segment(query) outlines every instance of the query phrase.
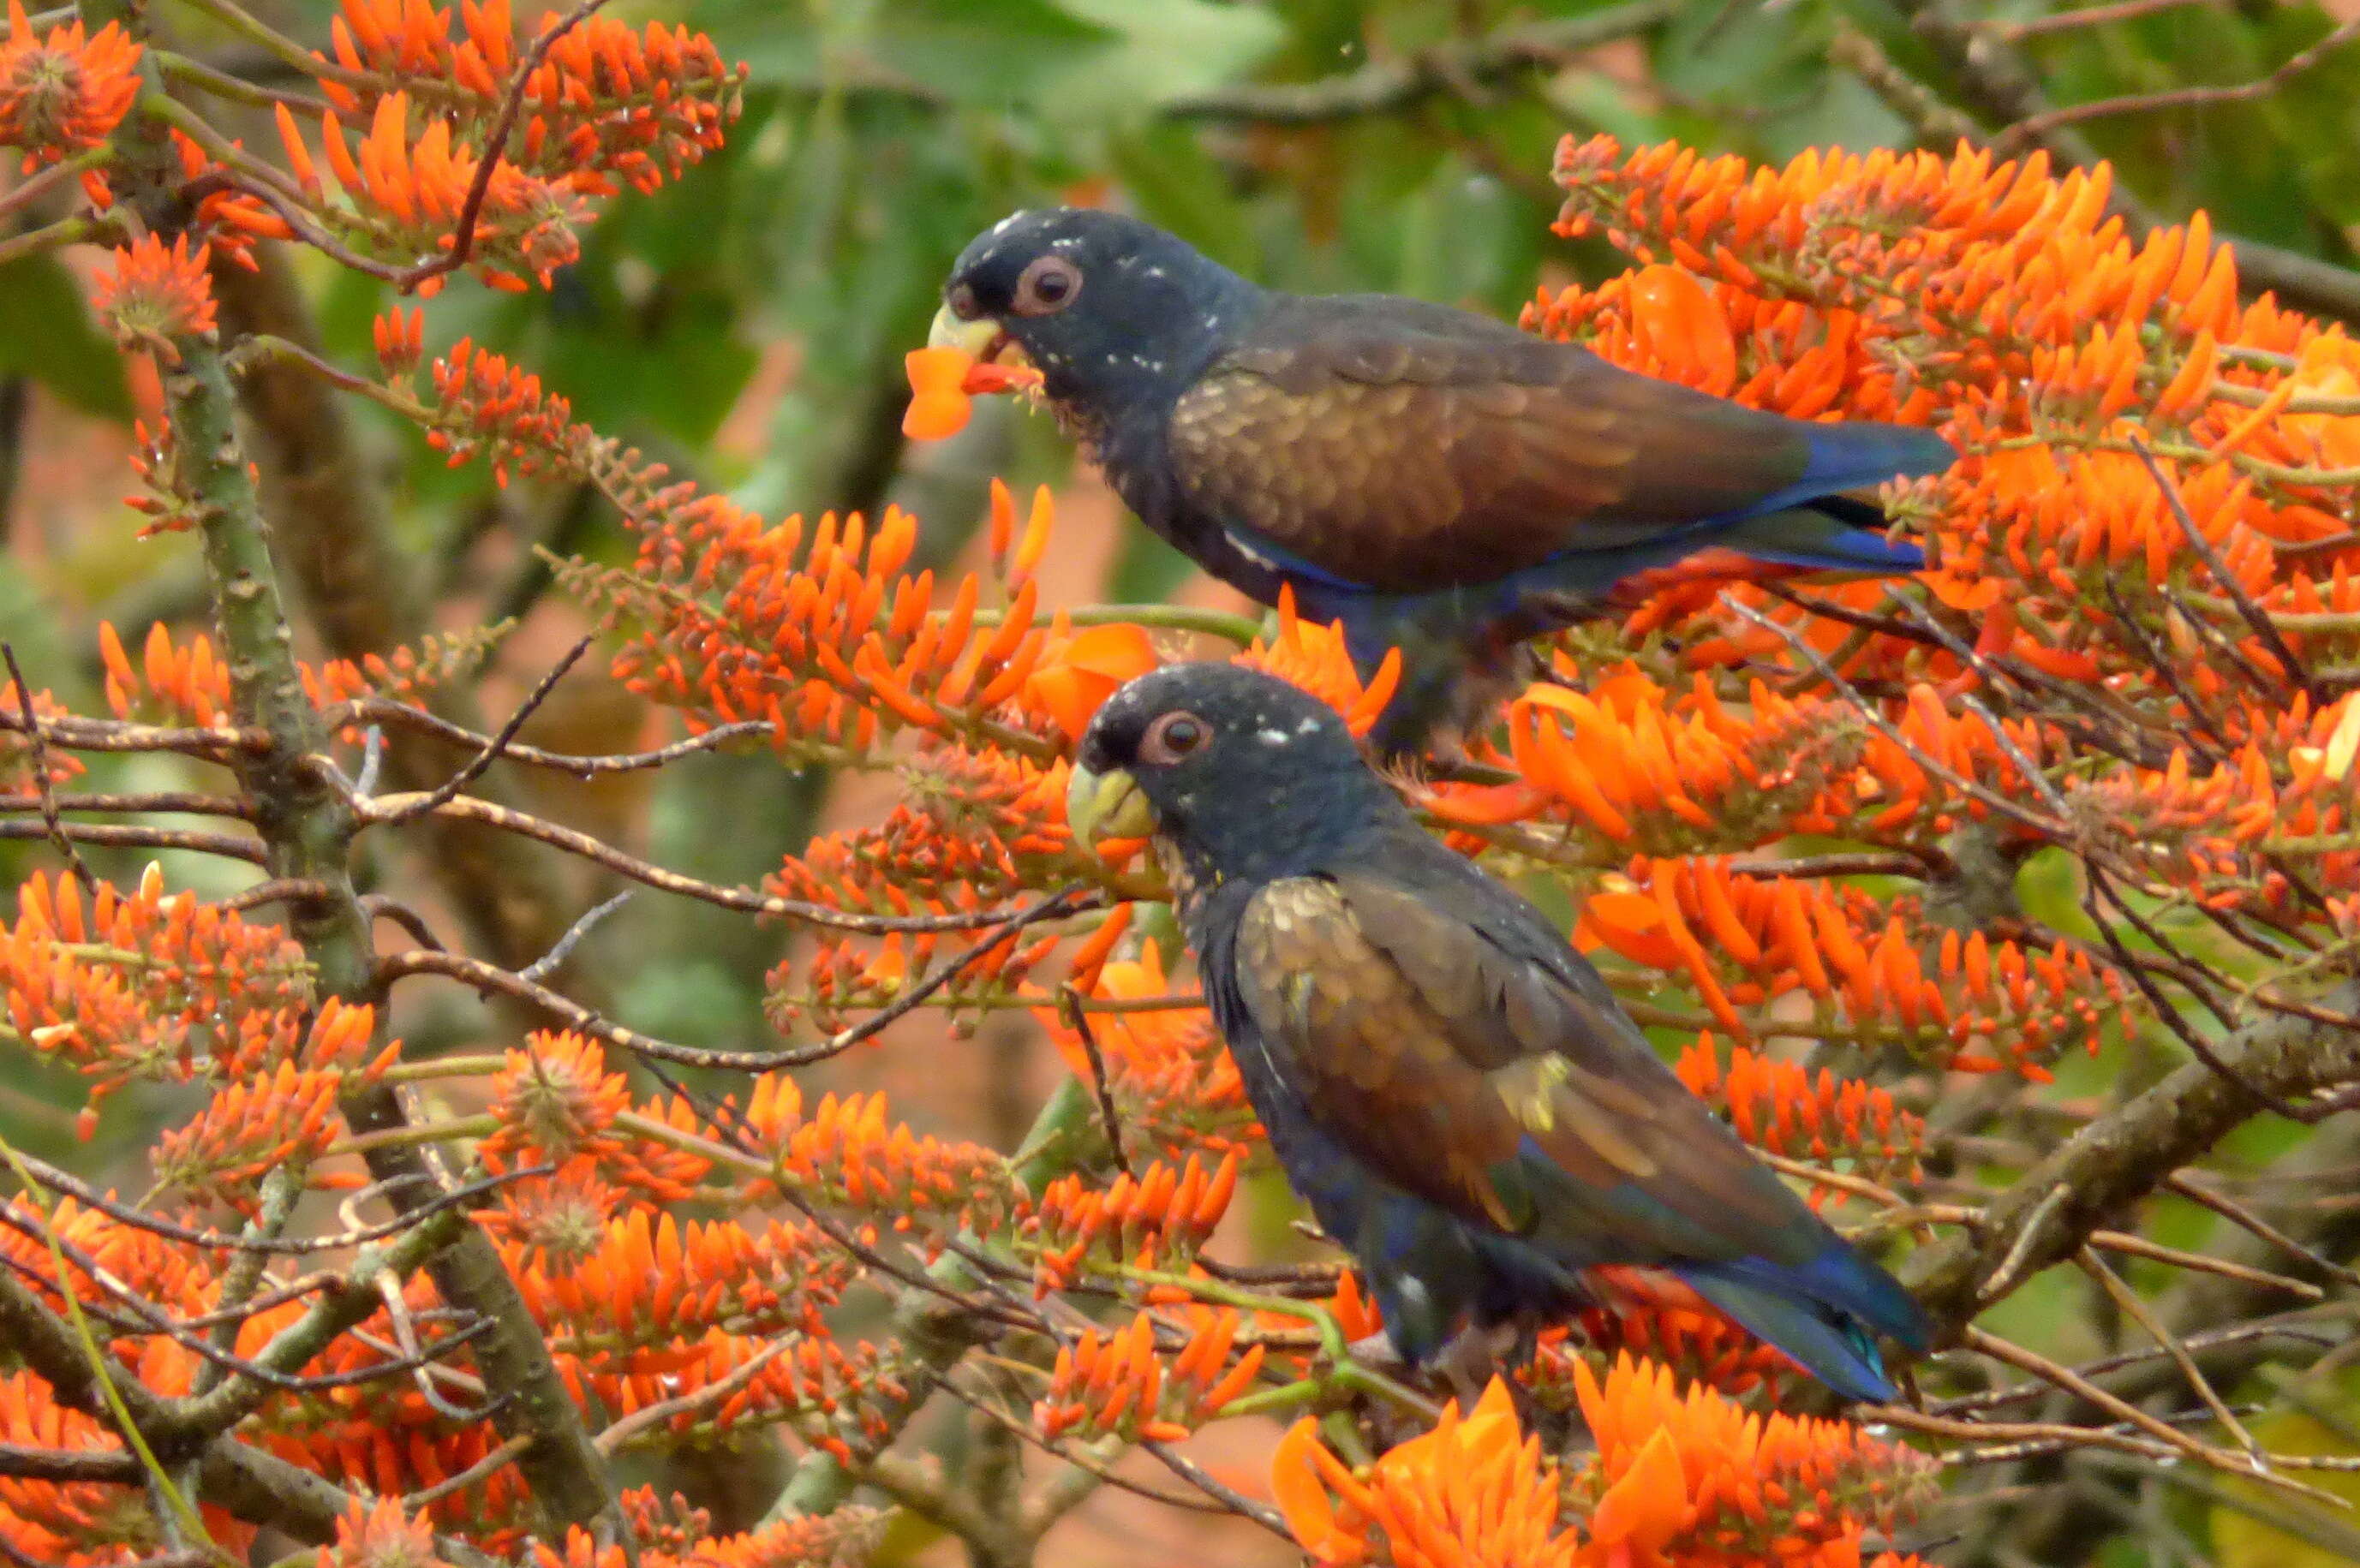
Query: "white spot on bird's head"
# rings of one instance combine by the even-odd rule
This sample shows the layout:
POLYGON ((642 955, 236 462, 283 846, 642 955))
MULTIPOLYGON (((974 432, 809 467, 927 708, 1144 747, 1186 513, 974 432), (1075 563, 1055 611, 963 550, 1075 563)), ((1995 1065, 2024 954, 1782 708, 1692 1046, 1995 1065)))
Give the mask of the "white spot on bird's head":
POLYGON ((1284 746, 1289 745, 1294 737, 1285 732, 1278 729, 1264 728, 1257 731, 1257 738, 1262 744, 1271 746, 1284 746))

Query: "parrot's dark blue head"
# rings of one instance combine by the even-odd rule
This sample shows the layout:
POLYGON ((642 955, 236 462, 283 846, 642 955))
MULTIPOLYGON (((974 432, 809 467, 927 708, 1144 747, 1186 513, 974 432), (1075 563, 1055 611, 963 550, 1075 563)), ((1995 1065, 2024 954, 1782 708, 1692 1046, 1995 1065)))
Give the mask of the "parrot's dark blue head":
POLYGON ((1094 421, 1114 420, 1134 408, 1168 401, 1191 383, 1217 352, 1261 313, 1262 290, 1157 227, 1121 214, 1090 208, 1019 212, 977 237, 961 253, 947 281, 930 341, 962 347, 978 359, 990 359, 1012 343, 1043 374, 1043 391, 1053 403, 1089 410, 1094 421))
POLYGON ((1301 873, 1333 857, 1338 849, 1404 811, 1391 789, 1367 767, 1350 733, 1332 707, 1282 679, 1253 670, 1218 662, 1172 665, 1134 679, 1108 698, 1082 739, 1068 795, 1068 820, 1077 841, 1152 835, 1179 856, 1194 880, 1272 878, 1301 873))

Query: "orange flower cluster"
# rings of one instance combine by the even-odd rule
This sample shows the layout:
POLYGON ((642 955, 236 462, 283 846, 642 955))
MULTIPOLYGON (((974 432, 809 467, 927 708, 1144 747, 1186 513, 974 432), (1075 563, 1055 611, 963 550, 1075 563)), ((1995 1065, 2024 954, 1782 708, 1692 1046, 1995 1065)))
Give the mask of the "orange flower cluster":
MULTIPOLYGON (((1185 1005, 1142 1010, 1094 1012, 1088 1016, 1109 1091, 1135 1148, 1143 1143, 1172 1160, 1195 1149, 1225 1154, 1248 1149, 1258 1132, 1237 1071, 1205 1007, 1185 1005)), ((1118 1003, 1147 1001, 1174 996, 1156 942, 1147 942, 1130 958, 1101 963, 1093 977, 1076 975, 1076 985, 1087 997, 1118 1003)), ((1093 1069, 1080 1037, 1044 1009, 1043 1018, 1071 1071, 1087 1078, 1093 1069)), ((1080 970, 1089 955, 1083 953, 1075 961, 1080 970)))
POLYGON ((1546 813, 1614 843, 1671 854, 1693 847, 1758 844, 1797 831, 1827 831, 1818 807, 1832 780, 1848 771, 1860 756, 1856 724, 1832 703, 1783 699, 1756 681, 1743 713, 1734 712, 1703 681, 1676 697, 1634 666, 1627 665, 1598 681, 1587 693, 1554 684, 1530 687, 1509 709, 1510 757, 1523 782, 1502 787, 1447 786, 1434 793, 1430 805, 1444 820, 1476 823, 1518 820, 1546 813))
POLYGON ((283 1060, 274 1072, 222 1086, 191 1122, 158 1134, 151 1158, 159 1187, 183 1194, 192 1204, 216 1199, 250 1214, 258 1203, 257 1179, 276 1168, 284 1167, 300 1176, 344 1130, 335 1102, 345 1074, 333 1071, 300 1068, 283 1060))
POLYGON ((210 246, 200 245, 191 254, 185 233, 168 249, 158 235, 150 231, 130 245, 115 247, 113 268, 100 276, 93 289, 92 303, 124 349, 153 351, 165 365, 179 364, 180 353, 174 339, 212 337, 218 321, 209 278, 210 246))
POLYGON ((1398 649, 1390 650, 1377 670, 1363 682, 1348 651, 1341 624, 1328 625, 1303 620, 1296 613, 1291 590, 1282 589, 1278 608, 1279 632, 1274 641, 1257 640, 1233 662, 1276 675, 1315 695, 1338 711, 1353 735, 1365 735, 1391 700, 1402 674, 1398 649))
MULTIPOLYGON (((1070 771, 1062 762, 1043 766, 998 749, 978 752, 930 744, 898 766, 905 798, 879 824, 822 836, 765 880, 765 888, 783 898, 884 914, 979 910, 1017 893, 1087 873, 1093 863, 1076 854, 1063 822, 1063 800, 1070 771)), ((909 948, 921 967, 934 952, 940 939, 923 932, 909 948)), ((894 956, 883 964, 890 983, 897 984, 902 968, 901 943, 886 944, 894 956)), ((774 989, 785 992, 792 971, 784 967, 771 977, 774 989)), ((853 963, 847 975, 858 977, 867 963, 853 963)), ((824 953, 812 967, 824 972, 830 956, 824 953)), ((826 994, 815 977, 813 990, 826 994)))
POLYGON ((338 1519, 333 1544, 319 1554, 320 1568, 447 1568, 437 1552, 432 1522, 424 1516, 408 1513, 399 1497, 387 1497, 371 1502, 356 1497, 338 1519))
MULTIPOLYGON (((318 127, 325 159, 345 199, 330 206, 316 160, 292 114, 281 104, 276 117, 293 184, 318 213, 366 247, 401 262, 451 249, 514 73, 524 60, 508 0, 462 0, 453 34, 453 11, 424 0, 346 0, 332 25, 334 61, 319 57, 322 91, 332 103, 318 127), (346 119, 368 125, 356 151, 344 131, 346 119), (396 82, 432 83, 418 100, 396 82)), ((607 16, 590 16, 551 36, 561 21, 554 13, 543 18, 540 58, 526 86, 526 110, 489 177, 473 230, 470 258, 479 277, 497 289, 521 289, 576 259, 591 198, 615 194, 620 181, 646 192, 718 146, 741 106, 745 68, 727 68, 706 36, 652 21, 640 32, 607 16)))
MULTIPOLYGON (((883 1517, 875 1510, 849 1505, 828 1513, 776 1519, 738 1534, 713 1535, 701 1509, 693 1511, 699 1520, 685 1528, 672 1524, 643 1525, 646 1510, 631 1506, 632 1493, 623 1498, 637 1529, 640 1568, 858 1568, 869 1561, 883 1529, 883 1517)), ((568 1527, 562 1548, 538 1540, 531 1545, 531 1568, 626 1568, 631 1555, 619 1541, 603 1546, 579 1527, 568 1527)))
POLYGON ((137 93, 141 45, 130 38, 119 24, 110 23, 90 36, 79 18, 52 27, 45 38, 37 35, 21 0, 8 0, 6 38, 0 39, 0 146, 20 149, 24 173, 101 145, 126 115, 137 93))
POLYGON ((1316 1561, 1329 1565, 1561 1565, 1565 1568, 1747 1568, 1759 1563, 1857 1568, 1863 1537, 1909 1516, 1929 1486, 1930 1462, 1841 1422, 1754 1414, 1706 1387, 1680 1392, 1667 1366, 1619 1356, 1602 1382, 1579 1360, 1572 1367, 1581 1410, 1598 1449, 1581 1471, 1566 1476, 1519 1428, 1506 1385, 1494 1380, 1470 1414, 1448 1405, 1437 1426, 1354 1472, 1327 1448, 1308 1417, 1290 1430, 1273 1458, 1273 1487, 1291 1531, 1316 1561))
MULTIPOLYGON (((1677 264, 1540 300, 1527 318, 1548 333, 1579 336, 1610 357, 1784 412, 1939 422, 1970 456, 1930 490, 1939 504, 1923 516, 1939 571, 1931 584, 1945 605, 1981 623, 1978 652, 2077 680, 2127 676, 2142 690, 2156 686, 2155 656, 2113 617, 2083 613, 2114 592, 2139 618, 2157 617, 2159 594, 2205 593, 2192 606, 2247 657, 2269 667, 2271 652, 2225 604, 2205 552, 2268 609, 2322 601, 2352 563, 2349 545, 2280 560, 2278 545, 2333 542, 2350 529, 2354 487, 2352 417, 2306 407, 2354 386, 2360 347, 2265 299, 2241 307, 2234 259, 2201 215, 2134 242, 2107 212, 2108 170, 2049 177, 2044 155, 1996 165, 1986 152, 1808 154, 1775 170, 1658 146, 1628 156, 1604 137, 1561 147, 1562 233, 1598 225, 1643 257, 1666 252, 1677 264), (2151 447, 2185 503, 2203 546, 2191 540, 2133 449, 2151 447)), ((1860 668, 1896 669, 1907 652, 1881 635, 1853 655, 1860 668)), ((2214 670, 2190 672, 2200 696, 2220 689, 2214 670)))
POLYGON ((1251 1388, 1264 1362, 1264 1346, 1254 1343, 1232 1362, 1231 1354, 1243 1321, 1235 1310, 1194 1308, 1185 1345, 1167 1359, 1156 1351, 1157 1323, 1150 1312, 1138 1314, 1128 1325, 1103 1336, 1095 1326, 1058 1351, 1047 1393, 1033 1406, 1035 1422, 1044 1441, 1054 1443, 1069 1434, 1089 1439, 1117 1434, 1132 1441, 1178 1442, 1251 1388))
POLYGON ((617 670, 634 689, 707 723, 761 718, 773 724, 781 746, 867 753, 884 733, 904 728, 999 743, 1038 760, 1048 751, 1018 701, 1047 649, 1051 629, 1036 625, 1037 589, 1011 572, 1012 596, 991 626, 979 615, 980 582, 967 577, 936 614, 932 572, 902 573, 917 538, 915 518, 890 507, 871 532, 864 518, 825 516, 808 534, 799 516, 772 528, 719 497, 668 496, 679 517, 641 514, 642 552, 635 573, 575 574, 574 586, 604 608, 643 627, 618 660, 617 670))
MULTIPOLYGON (((361 231, 377 247, 399 256, 455 246, 456 226, 479 173, 480 158, 454 138, 451 123, 431 118, 413 141, 410 129, 413 118, 407 93, 397 92, 377 101, 368 131, 355 152, 335 113, 324 114, 321 133, 326 161, 352 209, 346 226, 361 231)), ((531 278, 546 289, 555 269, 579 258, 578 229, 589 220, 590 208, 575 180, 543 180, 504 160, 493 170, 477 212, 472 254, 486 258, 474 264, 483 281, 508 291, 522 291, 531 278)), ((293 169, 315 201, 325 193, 299 130, 281 104, 279 125, 293 169)))
MULTIPOLYGON (((164 622, 151 623, 136 667, 112 622, 102 621, 97 628, 105 697, 116 718, 209 727, 225 722, 231 707, 230 672, 204 631, 193 633, 186 644, 177 643, 164 622)), ((322 709, 371 693, 416 703, 431 690, 468 674, 484 662, 505 631, 494 626, 476 631, 428 636, 417 648, 401 647, 387 657, 369 653, 358 663, 342 659, 299 668, 308 698, 322 709)))
POLYGON ((1013 1211, 1019 1194, 1002 1157, 984 1146, 914 1135, 902 1124, 890 1123, 882 1094, 826 1094, 806 1116, 800 1084, 783 1073, 769 1073, 755 1081, 743 1116, 743 1127, 764 1144, 780 1182, 811 1198, 870 1210, 903 1231, 937 1217, 988 1234, 1013 1211))
POLYGON ((1068 1287, 1076 1278, 1086 1255, 1094 1254, 1146 1269, 1183 1269, 1217 1227, 1236 1191, 1240 1154, 1234 1147, 1209 1173, 1195 1154, 1180 1168, 1158 1161, 1135 1176, 1126 1171, 1103 1189, 1087 1184, 1079 1174, 1069 1174, 1050 1184, 1032 1205, 1022 1228, 1027 1242, 1035 1248, 1035 1296, 1068 1287))
MULTIPOLYGON (((1733 1050, 1725 1067, 1711 1035, 1704 1034, 1680 1055, 1676 1068, 1686 1087, 1724 1114, 1745 1142, 1784 1156, 1826 1164, 1845 1160, 1853 1172, 1874 1179, 1915 1180, 1924 1128, 1922 1117, 1897 1109, 1889 1093, 1857 1081, 1840 1080, 1823 1067, 1815 1078, 1799 1064, 1759 1054, 1742 1046, 1733 1050)), ((1812 1195, 1817 1202, 1828 1190, 1816 1188, 1812 1195)))
POLYGON ((1705 1387, 1691 1387, 1682 1395, 1669 1367, 1623 1356, 1600 1379, 1582 1363, 1574 1368, 1581 1411, 1597 1445, 1595 1459, 1568 1486, 1589 1538, 1582 1562, 1619 1568, 1736 1568, 1765 1562, 1827 1568, 1852 1568, 1868 1530, 1887 1534, 1918 1507, 1931 1488, 1932 1461, 1845 1422, 1751 1412, 1705 1387))
POLYGON ((82 1129, 93 1130, 97 1103, 135 1079, 205 1080, 242 1085, 243 1109, 206 1136, 223 1136, 250 1116, 267 1130, 273 1109, 310 1105, 320 1079, 376 1075, 396 1060, 398 1044, 372 1053, 373 1010, 331 999, 313 1014, 311 975, 298 947, 275 927, 255 926, 186 892, 166 896, 159 869, 152 866, 129 896, 105 885, 86 896, 74 878, 37 876, 17 889, 17 919, 0 930, 0 1038, 73 1064, 94 1081, 82 1129))
POLYGON ((1699 1302, 1641 1299, 1635 1292, 1612 1290, 1613 1306, 1585 1308, 1575 1320, 1583 1343, 1577 1345, 1568 1330, 1546 1333, 1523 1378, 1547 1408, 1570 1410, 1579 1404, 1573 1366, 1586 1361, 1594 1371, 1605 1369, 1619 1355, 1662 1362, 1684 1382, 1697 1383, 1735 1399, 1757 1393, 1774 1400, 1795 1383, 1796 1367, 1784 1355, 1739 1328, 1721 1313, 1699 1302))
MULTIPOLYGON (((1883 900, 1862 889, 1800 878, 1743 877, 1724 859, 1640 860, 1586 901, 1576 928, 1577 943, 1606 947, 1643 966, 1685 973, 1716 1019, 1742 1041, 1779 1031, 1778 1022, 1738 1012, 1800 990, 1844 1018, 1848 1033, 1960 1070, 1989 1071, 2007 1063, 2035 1078, 2046 1078, 2042 1060, 2076 1039, 2094 1052, 2106 1023, 2123 1018, 2132 1001, 2130 983, 2076 946, 2031 953, 2016 942, 1927 927, 1913 898, 1883 900)), ((1788 1114, 1810 1115, 1798 1104, 1788 1114)))
POLYGON ((548 1269, 527 1258, 513 1242, 501 1247, 534 1315, 559 1351, 584 1356, 659 1351, 677 1341, 698 1342, 716 1330, 757 1336, 824 1332, 820 1311, 837 1302, 851 1273, 848 1259, 814 1228, 803 1225, 773 1224, 756 1230, 737 1220, 682 1222, 672 1214, 638 1210, 604 1225, 593 1247, 563 1269, 548 1269))
MULTIPOLYGON (((111 1568, 161 1552, 167 1546, 152 1508, 140 1488, 103 1483, 54 1483, 0 1475, 0 1537, 30 1559, 62 1568, 111 1568)), ((47 1383, 27 1372, 0 1376, 0 1432, 7 1442, 29 1447, 90 1453, 115 1453, 122 1447, 109 1430, 83 1412, 58 1405, 47 1383)), ((229 1551, 242 1552, 251 1546, 257 1530, 217 1508, 206 1505, 200 1512, 213 1541, 229 1551)))
MULTIPOLYGON (((552 1161, 562 1167, 556 1176, 538 1181, 584 1180, 585 1172, 647 1203, 674 1203, 689 1197, 710 1168, 705 1159, 639 1136, 617 1133, 615 1120, 633 1108, 626 1075, 606 1071, 602 1047, 571 1029, 559 1031, 537 1030, 528 1035, 524 1049, 505 1052, 505 1067, 493 1078, 490 1114, 500 1126, 478 1145, 478 1156, 494 1171, 552 1161)), ((661 1120, 662 1106, 649 1107, 661 1120)))
MULTIPOLYGON (((654 21, 639 31, 610 16, 592 15, 552 40, 525 88, 528 111, 509 156, 536 172, 574 174, 589 194, 614 194, 610 172, 644 193, 720 146, 726 126, 739 114, 747 68, 727 66, 706 36, 654 21)), ((436 102, 464 129, 486 132, 522 57, 508 0, 460 0, 458 34, 452 31, 453 12, 424 0, 345 0, 331 28, 335 65, 362 82, 322 76, 322 92, 341 113, 359 118, 383 101, 371 77, 429 78, 445 89, 436 102)), ((552 12, 540 24, 544 36, 562 19, 552 12)))

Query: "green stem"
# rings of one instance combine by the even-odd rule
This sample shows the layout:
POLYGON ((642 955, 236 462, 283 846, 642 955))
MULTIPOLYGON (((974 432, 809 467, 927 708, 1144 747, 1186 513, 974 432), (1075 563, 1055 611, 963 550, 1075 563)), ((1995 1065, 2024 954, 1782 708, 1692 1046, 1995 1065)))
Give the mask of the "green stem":
POLYGON ((93 217, 72 216, 0 242, 0 265, 6 265, 27 256, 77 243, 111 243, 122 237, 122 225, 111 216, 93 217))

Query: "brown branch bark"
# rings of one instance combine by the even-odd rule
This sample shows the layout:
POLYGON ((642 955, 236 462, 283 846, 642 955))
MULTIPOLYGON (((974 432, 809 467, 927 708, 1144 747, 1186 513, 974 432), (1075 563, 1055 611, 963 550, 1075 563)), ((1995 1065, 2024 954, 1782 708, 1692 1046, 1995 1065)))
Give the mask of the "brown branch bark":
MULTIPOLYGON (((2204 1154, 2259 1108, 2243 1088, 2200 1062, 2178 1068, 2152 1088, 2091 1123, 2026 1174, 1988 1209, 1980 1230, 1911 1258, 1904 1277, 1933 1322, 1937 1346, 1959 1343, 1970 1323, 1997 1295, 1991 1284, 2004 1273, 2013 1284, 2073 1255, 2092 1235, 2160 1187, 2174 1171, 2204 1154)), ((2240 1077, 2288 1099, 2360 1078, 2360 1031, 2300 1017, 2271 1016, 2221 1042, 2215 1051, 2240 1077)), ((2356 997, 2349 988, 2333 1005, 2349 1006, 2356 997)))

